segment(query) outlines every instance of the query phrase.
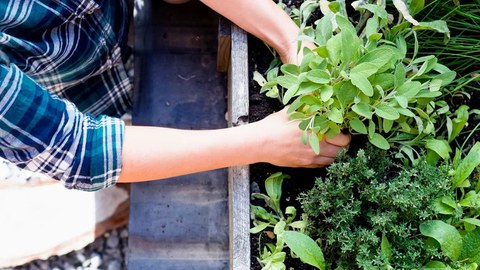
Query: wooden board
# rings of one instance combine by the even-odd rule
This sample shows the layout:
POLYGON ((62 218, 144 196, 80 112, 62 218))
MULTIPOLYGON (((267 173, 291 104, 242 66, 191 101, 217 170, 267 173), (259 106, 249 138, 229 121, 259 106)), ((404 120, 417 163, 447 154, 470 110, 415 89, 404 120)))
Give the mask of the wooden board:
MULTIPOLYGON (((196 0, 184 5, 168 5, 161 0, 144 1, 144 6, 136 20, 135 61, 135 81, 134 104, 132 115, 134 125, 149 125, 190 129, 203 129, 222 128, 228 126, 225 118, 227 89, 226 76, 216 72, 216 60, 218 16, 196 0)), ((158 269, 179 270, 192 269, 207 270, 228 269, 229 262, 228 241, 228 193, 227 170, 224 169, 153 182, 133 184, 131 190, 128 267, 130 270, 141 269, 158 269)))
MULTIPOLYGON (((229 167, 229 204, 230 226, 230 269, 235 270, 245 270, 250 269, 250 196, 249 173, 249 166, 229 167)), ((229 75, 229 126, 236 126, 248 123, 249 106, 248 83, 248 54, 247 35, 243 30, 232 24, 231 36, 231 55, 229 75)))

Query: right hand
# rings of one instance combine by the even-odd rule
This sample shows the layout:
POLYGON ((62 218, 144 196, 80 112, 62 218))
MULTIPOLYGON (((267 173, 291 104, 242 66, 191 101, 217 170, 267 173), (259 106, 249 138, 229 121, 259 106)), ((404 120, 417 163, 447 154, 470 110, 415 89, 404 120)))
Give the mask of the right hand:
POLYGON ((256 123, 260 135, 263 139, 262 151, 264 154, 264 161, 278 166, 287 167, 302 167, 311 168, 322 167, 331 164, 334 160, 337 154, 344 148, 348 147, 351 139, 351 135, 340 134, 331 139, 326 139, 320 142, 320 152, 317 156, 309 145, 303 144, 301 139, 302 131, 298 126, 298 122, 289 120, 286 107, 284 109, 267 117, 256 123))

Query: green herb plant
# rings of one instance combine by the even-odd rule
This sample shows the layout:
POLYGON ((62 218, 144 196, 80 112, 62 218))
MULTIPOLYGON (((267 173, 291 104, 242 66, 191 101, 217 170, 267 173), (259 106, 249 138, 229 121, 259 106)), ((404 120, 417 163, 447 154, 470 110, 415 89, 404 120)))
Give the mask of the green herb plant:
POLYGON ((286 246, 290 249, 294 258, 298 256, 303 262, 322 270, 326 269, 322 251, 312 238, 303 233, 306 225, 306 220, 295 220, 297 211, 292 205, 285 208, 285 215, 280 206, 280 201, 282 193, 282 183, 288 176, 278 172, 272 175, 266 179, 265 184, 266 194, 253 193, 251 197, 264 200, 267 207, 274 212, 270 212, 261 206, 251 205, 251 213, 254 227, 249 230, 253 235, 269 229, 273 229, 273 231, 268 231, 276 241, 275 243, 267 243, 262 247, 260 242, 258 260, 262 267, 262 270, 286 270, 284 262, 287 254, 284 250, 286 246))
POLYGON ((317 154, 320 150, 320 141, 326 137, 332 137, 344 131, 354 134, 365 134, 372 144, 382 149, 389 149, 393 144, 406 156, 412 158, 416 152, 415 147, 419 146, 424 147, 432 140, 431 144, 443 144, 443 149, 448 149, 446 139, 438 136, 440 117, 450 112, 447 103, 441 99, 444 87, 455 78, 455 73, 437 61, 434 55, 425 56, 417 58, 418 43, 412 48, 407 47, 406 39, 411 36, 415 37, 420 30, 433 30, 443 33, 448 37, 449 31, 444 21, 418 22, 408 13, 423 8, 419 1, 410 1, 408 8, 403 1, 392 1, 399 12, 396 23, 392 23, 392 15, 387 13, 384 1, 356 1, 352 4, 361 14, 355 27, 347 17, 344 1, 330 2, 324 0, 317 2, 324 16, 316 22, 314 26, 300 25, 303 33, 298 40, 312 42, 318 47, 312 50, 308 48, 303 49, 303 61, 298 65, 288 64, 269 70, 265 78, 257 72, 254 76, 269 97, 278 97, 285 104, 290 104, 289 111, 291 119, 299 121, 299 125, 303 132, 302 140, 310 145, 317 154))
MULTIPOLYGON (((420 230, 422 234, 430 239, 430 243, 435 247, 440 247, 443 254, 453 261, 460 261, 464 263, 469 263, 476 266, 480 265, 480 180, 478 174, 474 174, 475 170, 480 164, 480 143, 476 143, 470 150, 464 159, 460 159, 460 151, 458 151, 454 160, 450 174, 452 189, 451 193, 440 197, 434 201, 434 208, 440 219, 431 220, 425 222, 420 225, 420 230)), ((446 267, 443 263, 438 261, 434 261, 429 264, 433 267, 446 267)))
POLYGON ((327 176, 316 178, 315 187, 297 197, 308 220, 307 232, 313 239, 320 239, 328 269, 418 269, 427 264, 431 258, 443 259, 444 255, 435 248, 426 245, 419 229, 419 225, 436 217, 433 201, 438 197, 446 196, 451 191, 447 166, 431 166, 423 159, 411 166, 405 166, 396 159, 392 159, 387 151, 371 146, 363 150, 359 150, 355 157, 343 156, 327 168, 327 176))

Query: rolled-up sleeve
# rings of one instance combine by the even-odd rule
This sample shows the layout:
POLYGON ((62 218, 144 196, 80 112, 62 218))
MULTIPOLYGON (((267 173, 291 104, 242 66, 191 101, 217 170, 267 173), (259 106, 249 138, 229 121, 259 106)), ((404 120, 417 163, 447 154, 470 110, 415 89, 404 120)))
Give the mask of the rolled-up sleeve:
POLYGON ((120 174, 121 168, 121 152, 123 140, 124 124, 120 119, 104 116, 96 116, 81 113, 72 103, 51 94, 33 81, 13 64, 9 66, 0 65, 0 156, 25 169, 44 173, 61 182, 68 188, 90 191, 98 190, 115 184, 120 174))

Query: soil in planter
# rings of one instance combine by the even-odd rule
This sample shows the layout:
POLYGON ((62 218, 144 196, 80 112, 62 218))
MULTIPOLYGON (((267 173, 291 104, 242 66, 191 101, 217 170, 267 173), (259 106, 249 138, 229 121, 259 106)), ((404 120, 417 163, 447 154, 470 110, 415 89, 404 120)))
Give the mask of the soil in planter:
MULTIPOLYGON (((250 170, 251 192, 256 193, 260 192, 265 193, 264 184, 264 180, 274 173, 279 171, 292 177, 284 181, 282 191, 283 191, 281 204, 283 209, 287 206, 292 206, 296 207, 297 211, 301 210, 300 205, 296 200, 296 196, 301 192, 312 188, 316 177, 326 174, 324 169, 297 169, 278 167, 269 164, 261 163, 251 165, 250 170)), ((267 69, 273 57, 263 42, 254 37, 249 36, 248 42, 249 46, 249 95, 250 102, 249 121, 254 122, 262 119, 274 112, 281 110, 283 106, 278 100, 266 97, 265 95, 260 93, 260 88, 257 83, 253 80, 253 71, 258 71, 263 74, 267 69)), ((251 235, 251 269, 262 269, 257 260, 259 253, 259 234, 251 235)), ((285 263, 288 269, 292 268, 296 270, 303 270, 315 269, 314 267, 301 263, 299 259, 292 259, 288 254, 285 263)), ((264 232, 260 237, 263 244, 270 239, 264 232)), ((261 201, 252 201, 255 205, 260 205, 261 201)))

